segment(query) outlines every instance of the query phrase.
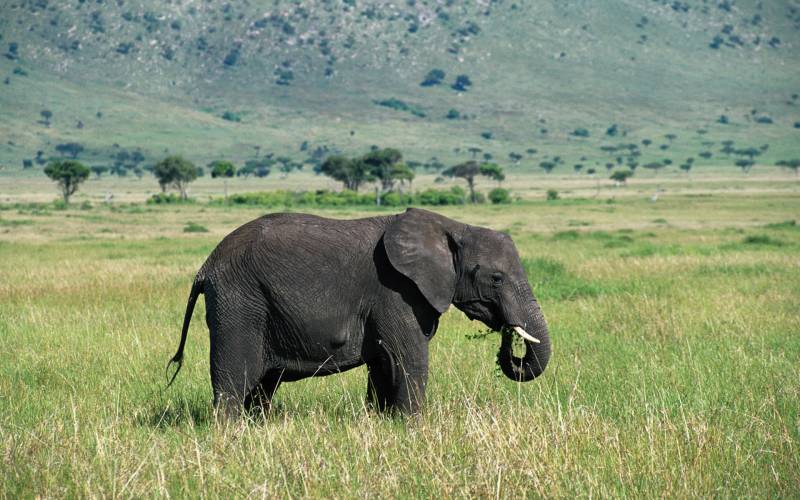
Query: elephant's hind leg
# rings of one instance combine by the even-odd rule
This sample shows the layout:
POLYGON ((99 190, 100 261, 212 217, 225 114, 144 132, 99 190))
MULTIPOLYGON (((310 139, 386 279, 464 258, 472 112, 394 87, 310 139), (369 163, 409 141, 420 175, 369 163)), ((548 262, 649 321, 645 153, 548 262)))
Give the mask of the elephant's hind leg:
POLYGON ((240 300, 234 304, 229 301, 219 306, 216 294, 211 294, 211 300, 207 302, 207 318, 211 332, 210 366, 215 408, 226 416, 235 418, 240 415, 253 391, 259 386, 266 372, 264 343, 265 319, 265 308, 254 299, 240 300))

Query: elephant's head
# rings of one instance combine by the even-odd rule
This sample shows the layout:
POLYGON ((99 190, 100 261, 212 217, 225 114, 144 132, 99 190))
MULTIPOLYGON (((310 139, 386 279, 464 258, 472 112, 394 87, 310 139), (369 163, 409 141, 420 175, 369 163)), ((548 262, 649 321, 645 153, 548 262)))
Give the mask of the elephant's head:
POLYGON ((514 243, 508 235, 485 228, 465 225, 426 210, 411 209, 397 216, 384 235, 384 243, 391 265, 414 282, 432 307, 441 313, 452 303, 470 318, 480 320, 493 330, 502 331, 502 340, 498 358, 501 369, 508 378, 518 381, 529 381, 540 375, 547 365, 551 351, 547 325, 529 284, 514 243), (512 348, 514 332, 524 339, 526 352, 523 358, 513 357, 512 348))

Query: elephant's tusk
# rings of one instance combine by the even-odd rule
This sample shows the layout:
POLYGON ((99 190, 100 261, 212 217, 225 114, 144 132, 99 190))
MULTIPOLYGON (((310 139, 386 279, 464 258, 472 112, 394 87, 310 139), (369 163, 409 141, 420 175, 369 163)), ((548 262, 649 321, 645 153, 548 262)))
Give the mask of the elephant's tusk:
POLYGON ((526 332, 524 329, 518 326, 513 326, 513 330, 517 333, 524 339, 534 343, 540 343, 540 341, 526 332))

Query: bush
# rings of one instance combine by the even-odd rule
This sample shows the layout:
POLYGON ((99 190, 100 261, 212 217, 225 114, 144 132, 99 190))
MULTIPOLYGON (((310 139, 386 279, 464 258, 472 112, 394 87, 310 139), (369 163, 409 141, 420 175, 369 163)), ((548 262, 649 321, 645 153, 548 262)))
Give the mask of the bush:
POLYGON ((451 86, 452 89, 458 91, 463 92, 468 90, 472 85, 472 83, 468 75, 462 74, 463 75, 458 75, 455 81, 451 86))
POLYGON ((759 234, 755 235, 751 235, 744 238, 743 243, 751 245, 783 246, 784 245, 783 241, 773 238, 767 235, 759 234))
POLYGON ((431 205, 435 206, 450 205, 461 205, 466 203, 467 197, 466 191, 462 188, 458 186, 454 186, 449 190, 444 190, 428 189, 416 194, 415 199, 415 203, 421 205, 431 205))
POLYGON ((432 86, 441 84, 446 75, 444 71, 438 68, 434 68, 427 73, 424 80, 419 84, 422 86, 432 86))
POLYGON ((489 191, 488 197, 492 204, 507 204, 511 202, 510 191, 506 189, 502 188, 496 188, 489 191))
POLYGON ((407 206, 413 204, 413 196, 394 192, 389 192, 382 197, 381 202, 381 206, 393 206, 391 207, 407 206))
POLYGON ((423 118, 427 115, 422 108, 416 105, 410 104, 395 98, 389 98, 391 99, 379 100, 374 101, 375 104, 381 106, 400 111, 408 112, 415 116, 423 118))
MULTIPOLYGON (((372 206, 376 204, 375 194, 371 193, 359 193, 348 190, 338 192, 325 190, 296 192, 286 191, 276 191, 232 194, 229 198, 229 203, 233 205, 242 205, 272 207, 310 206, 315 207, 366 206, 372 206)), ((384 195, 381 201, 381 206, 400 207, 412 205, 428 205, 433 206, 456 205, 462 205, 466 203, 467 196, 465 191, 457 185, 448 190, 428 189, 413 195, 391 192, 384 195)), ((212 202, 220 205, 224 200, 218 199, 212 202)))
POLYGON ((559 195, 557 190, 553 189, 549 189, 546 194, 546 199, 549 201, 557 200, 559 199, 559 195))
POLYGON ((589 131, 587 129, 583 128, 577 128, 570 134, 576 137, 589 137, 590 135, 589 131))
POLYGON ((196 201, 193 199, 187 199, 185 200, 181 199, 180 195, 173 193, 158 193, 153 195, 147 200, 146 204, 190 204, 196 201))
POLYGON ((190 221, 183 227, 183 232, 196 233, 201 233, 208 232, 208 229, 204 226, 190 221))

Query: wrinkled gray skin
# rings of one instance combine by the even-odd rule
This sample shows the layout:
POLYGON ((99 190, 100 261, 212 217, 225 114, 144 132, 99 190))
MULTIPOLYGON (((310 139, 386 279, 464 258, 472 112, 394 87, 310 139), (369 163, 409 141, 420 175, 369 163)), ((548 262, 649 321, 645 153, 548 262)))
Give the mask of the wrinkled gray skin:
POLYGON ((428 343, 437 330, 439 317, 451 303, 472 319, 480 320, 493 330, 503 331, 498 361, 504 374, 515 381, 529 381, 542 374, 551 353, 547 326, 527 280, 512 238, 490 229, 466 225, 426 210, 410 209, 403 214, 354 220, 333 220, 305 214, 270 214, 245 224, 228 235, 211 254, 195 278, 188 303, 178 352, 171 361, 180 365, 190 320, 198 294, 205 293, 207 322, 210 332, 210 367, 215 405, 231 417, 256 406, 267 407, 279 383, 342 372, 366 363, 368 369, 367 403, 380 410, 417 413, 424 399, 428 369, 428 343), (512 356, 513 326, 521 327, 541 343, 527 342, 523 359, 512 356))

